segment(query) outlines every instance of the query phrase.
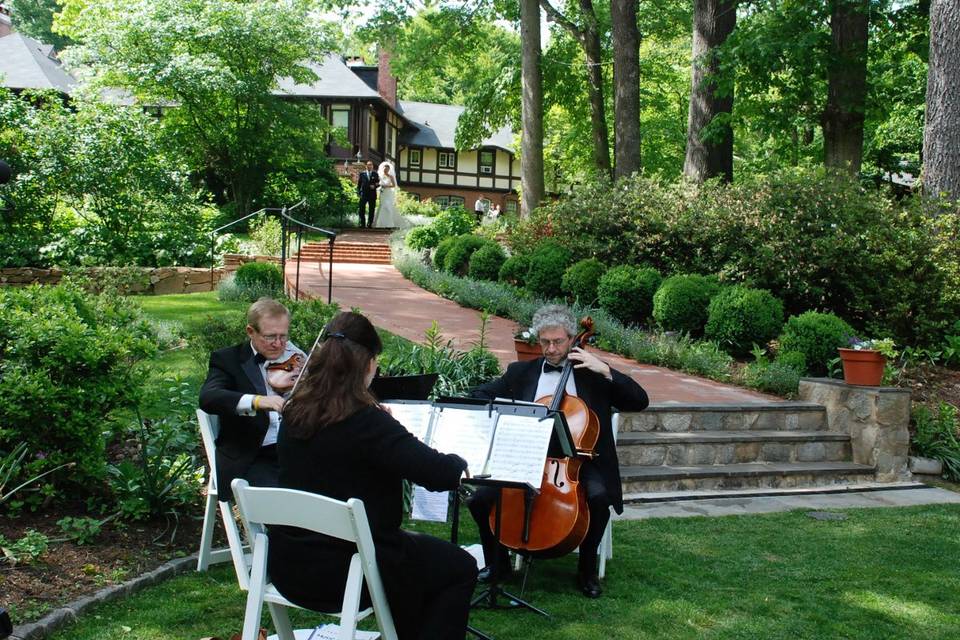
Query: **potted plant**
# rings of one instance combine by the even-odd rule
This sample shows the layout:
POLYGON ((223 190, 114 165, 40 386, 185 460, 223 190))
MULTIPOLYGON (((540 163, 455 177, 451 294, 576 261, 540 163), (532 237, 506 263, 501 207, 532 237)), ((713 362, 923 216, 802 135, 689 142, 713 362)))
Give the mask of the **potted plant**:
POLYGON ((518 361, 534 360, 542 356, 542 350, 540 346, 536 335, 532 329, 524 328, 517 331, 514 335, 514 343, 518 361))
POLYGON ((862 339, 854 336, 849 339, 849 348, 839 348, 844 375, 844 381, 848 384, 866 386, 880 386, 883 380, 887 359, 896 357, 895 345, 892 339, 862 339))

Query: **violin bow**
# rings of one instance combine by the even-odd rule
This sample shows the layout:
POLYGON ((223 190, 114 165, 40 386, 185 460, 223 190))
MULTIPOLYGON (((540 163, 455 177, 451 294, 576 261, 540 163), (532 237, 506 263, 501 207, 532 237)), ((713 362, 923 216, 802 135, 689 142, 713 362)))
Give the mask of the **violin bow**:
POLYGON ((324 331, 322 328, 308 353, 300 374, 295 381, 293 386, 290 391, 288 397, 292 399, 300 380, 306 375, 310 359, 314 351, 317 347, 323 335, 324 331))

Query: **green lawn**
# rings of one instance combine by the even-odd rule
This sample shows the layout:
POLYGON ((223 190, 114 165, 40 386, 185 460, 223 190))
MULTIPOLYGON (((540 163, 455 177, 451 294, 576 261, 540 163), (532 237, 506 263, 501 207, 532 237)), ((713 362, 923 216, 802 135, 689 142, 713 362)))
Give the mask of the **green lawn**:
MULTIPOLYGON (((608 565, 605 596, 594 602, 573 591, 574 557, 535 563, 525 597, 552 614, 548 619, 526 611, 475 610, 470 623, 500 640, 536 638, 583 640, 650 638, 765 639, 826 638, 951 640, 960 637, 960 561, 960 506, 851 509, 843 521, 817 521, 799 511, 781 514, 711 518, 665 519, 616 523, 614 530, 614 557, 608 565)), ((137 639, 142 640, 192 640, 209 635, 228 636, 241 628, 244 600, 229 567, 221 566, 207 574, 187 574, 124 600, 97 608, 55 636, 55 640, 137 639)), ((324 619, 311 613, 294 617, 299 628, 324 619)), ((464 525, 464 538, 473 537, 464 525)))
POLYGON ((136 300, 140 303, 147 316, 156 320, 170 322, 181 322, 200 315, 210 313, 216 313, 225 309, 245 309, 248 305, 244 303, 225 303, 218 300, 216 290, 210 292, 148 296, 136 296, 136 300))

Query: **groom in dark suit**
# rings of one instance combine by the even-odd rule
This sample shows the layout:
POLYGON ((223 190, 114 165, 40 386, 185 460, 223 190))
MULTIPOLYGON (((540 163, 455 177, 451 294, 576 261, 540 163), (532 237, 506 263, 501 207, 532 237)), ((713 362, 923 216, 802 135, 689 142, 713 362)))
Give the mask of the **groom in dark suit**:
POLYGON ((359 216, 360 228, 366 227, 373 228, 376 205, 377 189, 379 186, 379 174, 374 169, 372 161, 366 161, 366 170, 358 176, 357 187, 357 191, 359 198, 359 216), (365 208, 369 206, 369 219, 365 221, 365 208))
MULTIPOLYGON (((569 359, 573 364, 573 374, 568 380, 565 393, 581 398, 598 417, 600 432, 596 448, 597 458, 583 462, 580 472, 580 484, 585 489, 590 516, 590 524, 579 553, 577 583, 584 596, 597 599, 602 593, 597 572, 598 549, 610 516, 609 509, 612 505, 618 514, 623 512, 621 481, 611 417, 611 407, 626 411, 640 411, 648 406, 647 393, 631 378, 615 370, 594 355, 573 346, 577 331, 577 323, 571 311, 562 305, 546 305, 535 313, 532 328, 538 337, 544 356, 535 360, 511 363, 502 377, 472 390, 471 396, 491 400, 497 397, 528 401, 553 394, 560 380, 562 366, 569 359)), ((478 526, 487 566, 480 574, 480 581, 489 581, 494 578, 492 574, 507 567, 505 549, 497 543, 490 528, 489 515, 496 500, 497 489, 481 486, 468 502, 471 513, 478 526)))
POLYGON ((304 354, 289 339, 289 311, 281 303, 269 298, 260 298, 248 310, 246 331, 249 341, 212 352, 210 359, 208 374, 200 392, 200 409, 220 417, 220 430, 216 442, 217 485, 220 500, 232 500, 230 484, 235 477, 246 478, 253 486, 277 486, 279 473, 276 445, 285 389, 276 389, 267 383, 267 367, 270 363, 286 361, 296 353, 304 354))

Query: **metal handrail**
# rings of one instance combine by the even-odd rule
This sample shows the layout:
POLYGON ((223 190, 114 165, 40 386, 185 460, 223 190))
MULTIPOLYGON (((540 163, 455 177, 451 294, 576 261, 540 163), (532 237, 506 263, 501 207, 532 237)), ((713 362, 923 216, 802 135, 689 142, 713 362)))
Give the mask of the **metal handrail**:
POLYGON ((215 249, 216 237, 219 232, 254 216, 269 212, 279 212, 282 227, 281 236, 281 271, 285 283, 285 269, 287 249, 288 223, 294 223, 297 227, 297 243, 298 249, 295 288, 295 300, 299 300, 300 260, 300 254, 302 243, 302 236, 304 227, 325 235, 329 240, 328 293, 328 304, 332 302, 333 255, 336 232, 309 224, 292 217, 287 213, 307 203, 305 198, 291 207, 266 207, 211 230, 211 259, 210 276, 211 290, 213 290, 213 274, 215 258, 215 249))

